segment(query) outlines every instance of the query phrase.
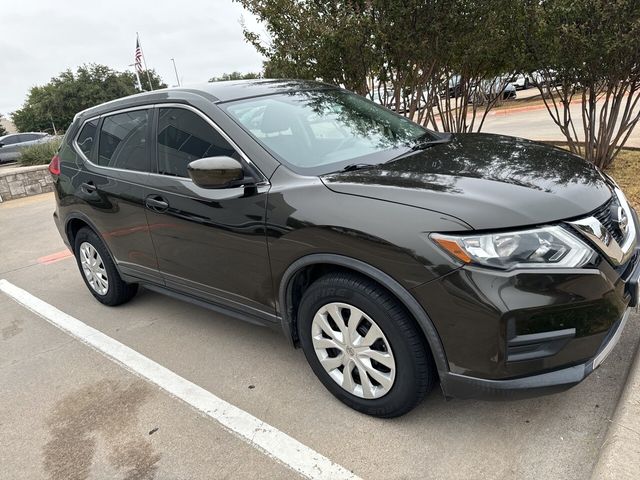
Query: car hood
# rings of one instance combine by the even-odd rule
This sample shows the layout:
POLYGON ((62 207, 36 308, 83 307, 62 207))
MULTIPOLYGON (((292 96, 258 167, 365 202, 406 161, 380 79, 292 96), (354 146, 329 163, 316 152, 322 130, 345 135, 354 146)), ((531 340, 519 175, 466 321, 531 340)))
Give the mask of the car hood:
POLYGON ((542 224, 584 215, 596 209, 610 198, 611 190, 607 182, 597 169, 580 158, 566 151, 524 139, 488 134, 455 134, 448 143, 437 144, 407 157, 369 168, 323 175, 321 179, 330 190, 338 193, 362 196, 404 204, 435 211, 456 217, 476 229, 489 229, 542 224))

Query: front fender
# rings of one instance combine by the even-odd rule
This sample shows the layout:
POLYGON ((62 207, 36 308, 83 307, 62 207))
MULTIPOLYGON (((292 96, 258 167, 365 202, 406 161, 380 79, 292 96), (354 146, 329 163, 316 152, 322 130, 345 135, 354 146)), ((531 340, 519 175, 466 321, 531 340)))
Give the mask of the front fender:
POLYGON ((440 376, 444 376, 449 370, 447 359, 441 340, 431 319, 413 295, 398 282, 382 271, 362 261, 345 256, 334 254, 311 254, 297 260, 285 271, 280 282, 278 292, 284 333, 290 341, 293 341, 293 329, 295 325, 295 313, 293 309, 292 281, 299 272, 312 265, 324 265, 329 264, 347 268, 370 278, 389 290, 404 306, 417 322, 426 338, 430 348, 440 376))

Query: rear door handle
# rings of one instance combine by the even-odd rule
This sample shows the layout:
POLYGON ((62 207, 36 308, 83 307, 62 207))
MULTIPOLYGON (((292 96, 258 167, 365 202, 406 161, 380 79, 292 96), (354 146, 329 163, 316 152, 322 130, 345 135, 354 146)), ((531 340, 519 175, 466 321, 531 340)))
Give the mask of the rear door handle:
POLYGON ((146 207, 153 211, 160 213, 166 211, 169 207, 169 203, 162 197, 158 195, 153 195, 146 197, 145 202, 146 207))
POLYGON ((83 190, 87 193, 92 193, 96 191, 97 189, 96 185, 92 182, 94 181, 88 181, 90 182, 82 183, 81 186, 82 190, 83 190))

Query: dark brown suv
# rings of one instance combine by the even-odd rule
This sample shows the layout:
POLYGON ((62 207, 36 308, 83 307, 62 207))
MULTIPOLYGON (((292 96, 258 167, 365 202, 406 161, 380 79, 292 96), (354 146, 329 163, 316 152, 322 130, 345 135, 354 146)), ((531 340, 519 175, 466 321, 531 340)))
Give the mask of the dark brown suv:
POLYGON ((638 304, 638 219, 621 191, 608 176, 568 152, 522 139, 480 134, 455 135, 434 133, 359 96, 325 84, 299 81, 214 82, 198 88, 168 89, 132 96, 78 113, 50 167, 55 179, 57 206, 54 216, 61 234, 74 253, 88 289, 101 303, 114 306, 131 299, 140 285, 252 322, 282 330, 293 346, 301 346, 314 372, 327 388, 346 404, 365 413, 386 417, 401 415, 417 404, 438 380, 446 396, 470 397, 543 393, 576 385, 604 360, 623 330, 629 307, 638 304))

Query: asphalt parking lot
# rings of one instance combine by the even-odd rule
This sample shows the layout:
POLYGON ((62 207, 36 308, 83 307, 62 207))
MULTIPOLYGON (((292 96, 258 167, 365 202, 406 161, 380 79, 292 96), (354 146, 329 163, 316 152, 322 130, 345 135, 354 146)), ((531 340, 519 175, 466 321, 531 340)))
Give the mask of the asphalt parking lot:
MULTIPOLYGON (((444 400, 437 389, 409 415, 393 420, 374 419, 352 411, 333 398, 314 377, 300 350, 292 350, 283 336, 143 289, 131 303, 111 309, 96 302, 84 285, 73 258, 64 254, 65 248, 51 219, 54 201, 51 193, 0 204, 0 277, 35 296, 289 436, 363 479, 512 479, 588 479, 601 446, 640 336, 638 314, 632 314, 620 342, 603 365, 581 384, 564 393, 527 400, 491 402, 444 400)), ((298 474, 211 418, 64 332, 0 292, 0 479, 83 479, 87 478, 168 479, 231 478, 300 478, 298 474)))

